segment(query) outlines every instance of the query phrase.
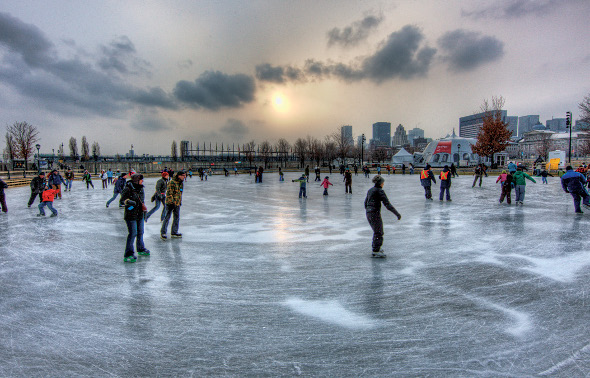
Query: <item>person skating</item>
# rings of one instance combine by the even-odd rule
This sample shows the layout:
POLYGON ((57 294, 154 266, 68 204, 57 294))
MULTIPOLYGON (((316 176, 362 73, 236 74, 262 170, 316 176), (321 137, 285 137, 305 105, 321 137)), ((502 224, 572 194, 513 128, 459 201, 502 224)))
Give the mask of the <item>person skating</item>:
POLYGON ((548 182, 547 177, 549 176, 553 177, 554 176, 549 173, 548 173, 546 169, 543 169, 540 174, 540 175, 542 178, 542 183, 544 184, 548 184, 548 182))
POLYGON ((451 180, 451 174, 448 165, 445 165, 439 175, 440 181, 440 191, 439 200, 442 201, 445 193, 446 191, 446 201, 452 201, 451 198, 450 194, 451 180))
POLYGON ((450 171, 451 171, 452 178, 458 177, 457 170, 456 171, 456 167, 453 162, 450 167, 450 171))
POLYGON ((137 173, 132 175, 130 181, 126 182, 123 190, 121 196, 119 203, 125 207, 124 218, 128 229, 128 233, 124 255, 124 262, 134 263, 137 259, 134 252, 134 241, 135 243, 138 255, 150 256, 150 251, 146 249, 143 241, 144 227, 144 216, 146 209, 144 202, 145 196, 143 182, 143 175, 137 173))
POLYGON ((40 213, 36 216, 45 216, 44 207, 48 207, 52 213, 51 217, 55 217, 58 215, 58 211, 53 207, 53 203, 55 196, 58 192, 57 189, 52 189, 48 187, 41 194, 42 198, 42 202, 38 206, 40 213))
POLYGON ((324 187, 324 190, 323 195, 326 196, 328 195, 328 187, 332 185, 334 185, 329 181, 329 177, 327 175, 325 178, 320 185, 320 186, 324 187))
POLYGON ((425 198, 428 200, 432 200, 432 198, 431 187, 432 183, 436 184, 436 181, 433 172, 429 169, 432 167, 428 164, 427 164, 424 170, 423 169, 420 175, 420 180, 421 184, 424 188, 425 192, 425 198))
POLYGON ((257 182, 262 183, 263 181, 263 175, 264 169, 261 165, 258 169, 259 175, 259 181, 257 182))
POLYGON ((165 216, 166 210, 166 206, 165 202, 167 185, 169 176, 167 172, 163 171, 161 174, 162 177, 157 181, 155 188, 155 192, 152 198, 152 202, 156 202, 154 208, 147 213, 145 217, 145 221, 147 222, 150 216, 158 210, 161 203, 163 207, 161 214, 161 221, 163 221, 165 216))
POLYGON ((583 214, 583 213, 580 207, 580 198, 582 198, 584 207, 590 208, 590 196, 587 191, 585 187, 586 180, 585 176, 581 173, 574 171, 571 166, 566 166, 566 172, 561 178, 561 184, 563 189, 566 193, 570 193, 573 198, 574 204, 575 213, 583 214))
POLYGON ((347 169, 344 175, 345 191, 345 193, 349 193, 352 194, 352 190, 351 186, 352 182, 352 175, 350 171, 350 169, 347 169))
POLYGON ((536 183, 536 182, 531 176, 524 172, 522 168, 518 166, 517 170, 513 176, 513 180, 515 185, 515 200, 516 204, 523 205, 525 195, 526 187, 526 179, 536 183))
POLYGON ((321 181, 320 175, 321 175, 320 167, 316 166, 314 171, 316 176, 314 181, 321 181))
MULTIPOLYGON (((106 207, 108 208, 111 202, 113 202, 119 195, 123 190, 125 188, 127 173, 123 173, 118 176, 114 182, 113 197, 106 202, 106 207)), ((123 205, 119 205, 120 208, 123 205)))
POLYGON ((109 168, 106 173, 107 173, 107 183, 108 185, 112 185, 113 181, 113 173, 111 169, 112 168, 109 168))
POLYGON ((284 181, 284 174, 280 166, 278 170, 279 176, 279 181, 282 181, 280 182, 284 181))
POLYGON ((108 178, 107 173, 103 170, 101 170, 100 176, 99 176, 102 182, 102 188, 103 190, 107 188, 107 182, 108 178))
POLYGON ((94 190, 93 182, 92 184, 92 179, 91 175, 89 171, 85 170, 83 175, 82 180, 86 182, 87 190, 89 189, 89 185, 90 187, 91 185, 94 190))
POLYGON ((481 187, 482 184, 483 170, 482 164, 479 164, 475 167, 474 172, 475 179, 474 179, 472 187, 475 187, 477 181, 479 178, 479 186, 481 187))
POLYGON ((2 212, 7 213, 7 207, 4 189, 8 188, 8 186, 4 181, 0 179, 0 204, 2 212))
POLYGON ((299 182, 300 184, 299 198, 307 198, 306 193, 306 187, 307 179, 304 173, 299 179, 292 180, 292 182, 299 182))
POLYGON ((510 173, 503 170, 501 174, 497 177, 496 184, 500 181, 501 187, 501 195, 499 199, 499 203, 503 203, 505 197, 508 204, 511 204, 511 193, 513 182, 513 177, 510 173))
POLYGON ((42 196, 41 195, 45 187, 45 175, 43 172, 39 172, 38 176, 32 179, 30 184, 31 190, 31 194, 30 198, 28 202, 28 207, 30 208, 38 195, 41 204, 42 200, 42 196))
POLYGON ((381 202, 390 211, 394 213, 400 221, 401 220, 401 216, 389 201, 383 189, 385 180, 381 176, 377 175, 371 181, 376 185, 368 191, 364 204, 366 211, 366 217, 373 231, 372 248, 372 257, 386 257, 385 253, 380 249, 383 243, 383 237, 384 233, 383 228, 383 223, 381 215, 381 202))
POLYGON ((160 232, 162 241, 167 239, 167 231, 168 225, 171 215, 173 215, 173 219, 171 231, 171 237, 176 238, 180 238, 183 236, 179 232, 180 209, 182 202, 183 186, 183 182, 186 177, 186 173, 183 171, 178 171, 174 176, 172 180, 168 183, 165 202, 166 206, 166 212, 165 217, 162 223, 161 231, 160 232))
POLYGON ((61 183, 65 184, 64 180, 57 170, 54 169, 50 174, 47 179, 47 183, 51 188, 57 190, 56 194, 61 200, 61 183))
POLYGON ((69 166, 67 170, 65 173, 66 184, 65 185, 65 191, 71 191, 72 184, 74 179, 74 173, 73 171, 69 166))
POLYGON ((310 181, 308 181, 309 179, 309 175, 310 171, 309 166, 308 164, 305 169, 305 176, 307 180, 308 183, 310 181))

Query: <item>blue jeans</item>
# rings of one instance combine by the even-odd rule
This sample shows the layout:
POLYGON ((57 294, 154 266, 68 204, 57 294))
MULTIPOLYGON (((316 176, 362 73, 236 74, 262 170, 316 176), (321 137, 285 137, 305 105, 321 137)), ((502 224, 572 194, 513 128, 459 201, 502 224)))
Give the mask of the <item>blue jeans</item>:
POLYGON ((137 220, 127 220, 126 222, 128 230, 128 235, 127 239, 125 252, 124 257, 126 257, 134 255, 134 248, 133 244, 135 240, 138 253, 139 252, 145 250, 143 239, 144 229, 144 221, 142 217, 141 219, 137 220))
POLYGON ((120 193, 116 192, 114 192, 113 197, 107 201, 106 205, 109 206, 111 202, 115 200, 116 198, 120 193))
POLYGON ((514 199, 518 202, 523 202, 524 200, 525 195, 526 185, 515 185, 515 193, 516 199, 514 199))
POLYGON ((306 194, 306 187, 300 187, 299 198, 302 198, 302 196, 306 198, 307 197, 306 194))
POLYGON ((71 188, 73 180, 66 180, 65 189, 67 190, 71 190, 71 188))
POLYGON ((146 214, 146 220, 148 220, 151 215, 156 212, 159 208, 161 203, 163 204, 163 209, 161 215, 161 221, 163 221, 165 217, 166 209, 165 198, 164 196, 162 200, 161 201, 159 196, 156 196, 155 201, 155 207, 146 214))
POLYGON ((542 182, 543 184, 547 184, 548 182, 546 177, 542 177, 542 182))
POLYGON ((170 205, 165 205, 165 211, 166 209, 165 217, 162 224, 161 230, 161 234, 164 235, 167 233, 168 224, 171 216, 173 213, 173 220, 171 230, 171 234, 178 234, 179 226, 179 216, 180 206, 170 205))
POLYGON ((53 208, 52 203, 54 202, 46 201, 45 202, 41 202, 38 206, 41 215, 45 216, 45 214, 44 207, 47 206, 51 211, 54 215, 58 215, 58 214, 57 210, 53 208))

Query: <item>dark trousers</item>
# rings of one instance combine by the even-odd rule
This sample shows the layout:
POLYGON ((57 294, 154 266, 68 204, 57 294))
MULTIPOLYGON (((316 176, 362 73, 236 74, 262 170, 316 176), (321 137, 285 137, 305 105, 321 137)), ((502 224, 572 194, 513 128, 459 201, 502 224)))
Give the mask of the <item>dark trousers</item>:
POLYGON ((329 189, 325 188, 324 189, 323 195, 328 195, 328 190, 329 189))
POLYGON ((352 192, 351 183, 345 183, 345 189, 346 193, 351 193, 352 195, 352 192))
POLYGON ((147 213, 145 219, 148 220, 151 215, 159 209, 160 205, 161 202, 163 206, 163 209, 161 215, 161 221, 163 221, 164 220, 166 211, 165 196, 162 196, 162 199, 160 199, 160 196, 156 196, 155 199, 155 204, 154 208, 147 213))
POLYGON ((450 189, 449 187, 445 187, 441 186, 440 188, 440 192, 439 199, 440 200, 442 201, 444 196, 445 190, 446 192, 446 199, 447 201, 451 200, 450 193, 450 189))
POLYGON ((40 209, 40 214, 44 216, 45 214, 44 208, 46 205, 48 209, 49 208, 54 215, 58 215, 58 214, 57 210, 53 208, 53 202, 49 201, 44 201, 46 202, 42 202, 38 205, 39 211, 40 209))
POLYGON ((41 198, 41 193, 38 193, 32 192, 28 203, 29 208, 34 202, 37 196, 39 197, 39 201, 41 202, 42 196, 41 198))
POLYGON ((511 192, 512 188, 510 184, 508 185, 502 185, 502 189, 501 194, 499 201, 501 204, 503 201, 505 197, 507 202, 509 204, 511 204, 511 192))
POLYGON ((2 211, 6 213, 7 211, 7 207, 5 197, 5 193, 0 193, 0 204, 2 211))
POLYGON ((473 183, 472 187, 474 187, 478 179, 479 179, 479 186, 483 185, 482 184, 482 175, 476 175, 473 183))
POLYGON ((431 187, 432 186, 426 186, 424 187, 425 193, 425 197, 426 199, 430 199, 432 198, 431 187))
POLYGON ((94 190, 94 187, 92 181, 86 181, 87 189, 88 190, 91 185, 94 190))
POLYGON ((380 212, 367 212, 366 215, 368 221, 373 231, 372 248, 372 252, 378 252, 383 244, 383 235, 384 233, 383 228, 383 224, 380 212))
POLYGON ((590 196, 584 191, 579 191, 581 192, 569 193, 572 195, 574 203, 575 212, 582 212, 580 205, 581 201, 582 198, 585 205, 590 205, 590 196))
POLYGON ((307 197, 306 194, 306 187, 300 187, 299 198, 302 198, 302 196, 306 198, 307 197))
POLYGON ((166 214, 163 221, 161 229, 161 234, 164 235, 167 233, 168 224, 171 216, 173 215, 173 220, 171 230, 171 235, 178 234, 179 226, 179 216, 180 206, 166 204, 166 214))
POLYGON ((136 243, 137 251, 140 252, 145 250, 143 239, 144 229, 144 219, 140 218, 139 220, 127 220, 126 222, 128 230, 128 234, 124 256, 125 257, 134 255, 134 240, 136 243))

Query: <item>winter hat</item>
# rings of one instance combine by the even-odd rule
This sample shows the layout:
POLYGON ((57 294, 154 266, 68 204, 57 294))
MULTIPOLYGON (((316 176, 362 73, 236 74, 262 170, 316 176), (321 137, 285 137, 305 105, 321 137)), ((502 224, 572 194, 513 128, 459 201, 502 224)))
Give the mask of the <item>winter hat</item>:
POLYGON ((376 185, 374 186, 378 186, 380 185, 385 181, 380 175, 377 175, 373 177, 372 182, 376 185))
POLYGON ((507 173, 506 170, 502 170, 502 174, 506 174, 507 173))
POLYGON ((143 175, 139 174, 136 173, 131 176, 131 180, 132 182, 137 184, 141 180, 143 180, 143 175))
POLYGON ((329 179, 329 176, 326 176, 325 179, 329 179))
POLYGON ((163 178, 165 178, 169 176, 168 172, 165 171, 164 170, 161 174, 163 178))
POLYGON ((568 170, 573 170, 572 166, 567 166, 566 168, 566 172, 568 170))
POLYGON ((428 163, 425 168, 427 170, 431 168, 431 167, 428 163))

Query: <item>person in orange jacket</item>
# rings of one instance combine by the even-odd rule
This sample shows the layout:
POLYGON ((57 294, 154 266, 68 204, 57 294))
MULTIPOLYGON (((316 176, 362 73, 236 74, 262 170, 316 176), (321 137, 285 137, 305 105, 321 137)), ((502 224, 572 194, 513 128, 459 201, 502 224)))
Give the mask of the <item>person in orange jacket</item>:
POLYGON ((46 206, 50 209, 52 213, 51 217, 55 217, 58 215, 58 211, 54 208, 53 207, 53 203, 55 196, 58 192, 58 189, 52 189, 46 188, 42 193, 41 198, 42 196, 42 201, 38 206, 40 212, 41 213, 36 216, 45 216, 44 206, 45 207, 46 206))

